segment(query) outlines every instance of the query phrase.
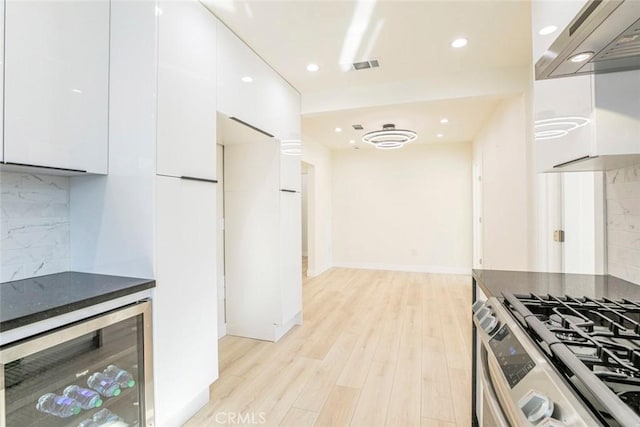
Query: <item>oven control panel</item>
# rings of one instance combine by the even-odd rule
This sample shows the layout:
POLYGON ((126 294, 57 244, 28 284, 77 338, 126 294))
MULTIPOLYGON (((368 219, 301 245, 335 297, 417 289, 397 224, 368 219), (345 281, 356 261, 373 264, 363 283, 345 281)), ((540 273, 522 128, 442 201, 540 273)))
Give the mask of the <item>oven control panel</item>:
POLYGON ((511 388, 515 387, 535 366, 534 362, 525 350, 519 341, 515 338, 507 325, 503 325, 494 336, 490 339, 489 344, 508 383, 511 388))

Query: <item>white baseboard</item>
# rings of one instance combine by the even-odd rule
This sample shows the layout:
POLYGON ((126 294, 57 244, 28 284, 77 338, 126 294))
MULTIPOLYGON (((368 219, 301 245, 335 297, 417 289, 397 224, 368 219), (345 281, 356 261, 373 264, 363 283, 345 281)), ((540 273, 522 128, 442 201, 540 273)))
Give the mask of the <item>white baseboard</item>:
POLYGON ((307 272, 307 277, 314 277, 318 276, 333 267, 329 265, 325 266, 323 266, 314 270, 308 269, 307 272))
POLYGON ((410 272, 432 273, 439 274, 471 275, 471 268, 434 266, 422 265, 407 265, 385 264, 350 262, 345 262, 343 263, 336 263, 334 267, 377 270, 397 271, 410 272))

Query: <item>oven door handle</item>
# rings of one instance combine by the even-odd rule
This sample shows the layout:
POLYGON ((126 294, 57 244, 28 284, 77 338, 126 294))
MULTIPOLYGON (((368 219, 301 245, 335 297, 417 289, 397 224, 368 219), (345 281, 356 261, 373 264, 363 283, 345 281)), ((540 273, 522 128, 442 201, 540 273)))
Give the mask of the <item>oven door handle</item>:
POLYGON ((481 364, 480 368, 482 388, 483 394, 482 401, 487 403, 486 405, 490 411, 493 419, 495 422, 497 427, 509 427, 511 426, 504 414, 502 407, 500 406, 498 397, 494 389, 489 372, 489 368, 487 351, 485 347, 481 345, 481 364))

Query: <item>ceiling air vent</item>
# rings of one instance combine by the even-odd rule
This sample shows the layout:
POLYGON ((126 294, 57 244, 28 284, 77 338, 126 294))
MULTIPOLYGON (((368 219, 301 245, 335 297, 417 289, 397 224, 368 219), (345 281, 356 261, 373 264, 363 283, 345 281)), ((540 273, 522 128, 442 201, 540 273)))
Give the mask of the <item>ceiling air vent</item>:
POLYGON ((362 130, 364 129, 362 125, 358 124, 356 124, 352 125, 353 129, 356 130, 362 130))
POLYGON ((377 59, 373 59, 371 60, 358 62, 354 62, 353 65, 353 69, 357 71, 358 70, 363 70, 372 68, 376 68, 380 67, 380 61, 377 59))

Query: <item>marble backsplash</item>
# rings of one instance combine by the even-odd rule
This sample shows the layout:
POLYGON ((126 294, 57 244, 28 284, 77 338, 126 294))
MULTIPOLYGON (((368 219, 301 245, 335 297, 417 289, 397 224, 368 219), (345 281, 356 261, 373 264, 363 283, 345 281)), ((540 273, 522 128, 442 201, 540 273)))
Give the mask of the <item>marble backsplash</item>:
POLYGON ((612 275, 640 285, 640 165, 634 166, 607 172, 607 185, 606 190, 607 200, 608 272, 612 275))
POLYGON ((70 222, 69 196, 70 182, 68 177, 8 172, 0 172, 0 282, 3 282, 69 270, 70 258, 70 222))

